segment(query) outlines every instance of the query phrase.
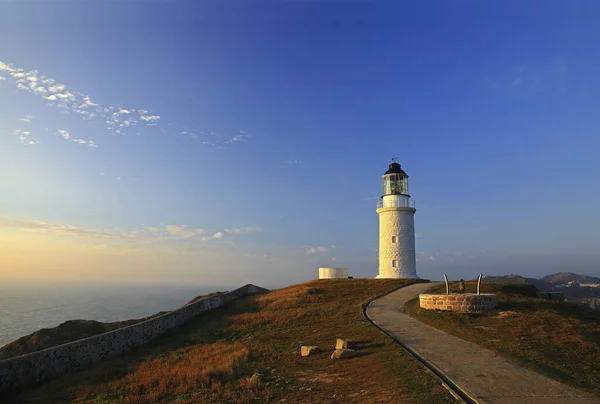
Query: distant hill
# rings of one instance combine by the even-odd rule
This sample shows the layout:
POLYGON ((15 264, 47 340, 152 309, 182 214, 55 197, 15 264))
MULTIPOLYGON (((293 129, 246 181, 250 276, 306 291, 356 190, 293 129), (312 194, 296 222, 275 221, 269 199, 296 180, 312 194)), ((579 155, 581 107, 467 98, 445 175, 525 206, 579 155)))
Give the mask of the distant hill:
POLYGON ((524 284, 532 285, 536 287, 539 291, 547 292, 552 290, 552 286, 543 280, 534 278, 527 278, 514 274, 503 276, 487 276, 483 278, 483 282, 494 283, 524 284))
POLYGON ((483 280, 484 282, 495 283, 502 283, 523 284, 527 284, 528 279, 538 280, 533 278, 527 278, 514 274, 509 275, 501 276, 486 276, 483 280))
POLYGON ((600 283, 600 278, 584 275, 577 274, 569 272, 559 272, 559 273, 548 275, 540 279, 545 282, 553 284, 565 284, 570 281, 576 281, 580 283, 600 283))
POLYGON ((517 285, 527 285, 529 280, 538 281, 538 279, 532 278, 526 278, 520 275, 510 274, 511 275, 495 276, 486 276, 483 280, 484 282, 495 283, 511 283, 517 285))
POLYGON ((562 272, 545 276, 540 279, 532 278, 526 278, 516 274, 501 276, 487 276, 483 278, 483 282, 493 283, 516 284, 526 284, 535 286, 540 292, 562 292, 567 300, 579 300, 600 297, 600 288, 590 288, 567 285, 568 281, 576 281, 580 283, 600 283, 600 278, 567 272, 562 272))

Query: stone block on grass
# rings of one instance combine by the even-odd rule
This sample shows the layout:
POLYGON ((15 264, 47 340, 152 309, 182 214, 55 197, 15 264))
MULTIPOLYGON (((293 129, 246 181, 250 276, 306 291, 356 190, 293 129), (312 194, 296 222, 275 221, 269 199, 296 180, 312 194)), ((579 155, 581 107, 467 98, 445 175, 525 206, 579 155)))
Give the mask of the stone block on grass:
POLYGON ((356 348, 356 343, 350 340, 337 338, 336 343, 335 349, 352 349, 356 348))
POLYGON ((312 354, 318 353, 320 350, 318 346, 302 346, 301 349, 301 356, 309 356, 312 354))
POLYGON ((353 357, 356 355, 356 351, 352 349, 337 349, 331 354, 331 359, 345 359, 353 357))

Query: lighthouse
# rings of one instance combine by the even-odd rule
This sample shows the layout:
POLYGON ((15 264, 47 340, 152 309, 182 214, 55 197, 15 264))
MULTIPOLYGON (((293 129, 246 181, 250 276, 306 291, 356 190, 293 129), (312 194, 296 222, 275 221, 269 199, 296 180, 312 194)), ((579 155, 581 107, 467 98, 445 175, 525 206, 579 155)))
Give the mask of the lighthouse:
POLYGON ((415 237, 414 226, 414 215, 416 211, 414 204, 410 199, 408 184, 408 176, 394 158, 382 178, 383 182, 383 191, 381 199, 378 203, 376 211, 379 217, 379 273, 377 278, 418 278, 416 271, 415 237))

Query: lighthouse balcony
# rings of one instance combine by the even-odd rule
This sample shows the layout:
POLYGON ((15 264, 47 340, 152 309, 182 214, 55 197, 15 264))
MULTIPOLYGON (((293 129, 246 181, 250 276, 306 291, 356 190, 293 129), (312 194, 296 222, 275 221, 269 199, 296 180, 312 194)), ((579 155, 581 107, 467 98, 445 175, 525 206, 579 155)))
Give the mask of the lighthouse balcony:
POLYGON ((386 200, 381 200, 377 201, 377 209, 390 207, 391 208, 403 207, 408 208, 415 208, 415 205, 414 201, 407 199, 384 199, 386 200))

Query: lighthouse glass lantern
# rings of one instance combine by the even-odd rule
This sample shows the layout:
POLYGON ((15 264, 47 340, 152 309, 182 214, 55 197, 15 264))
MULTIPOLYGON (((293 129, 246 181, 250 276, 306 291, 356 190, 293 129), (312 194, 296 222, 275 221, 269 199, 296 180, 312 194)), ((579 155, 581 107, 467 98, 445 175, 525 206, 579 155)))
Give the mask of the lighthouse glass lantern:
POLYGON ((389 165, 388 169, 382 177, 382 189, 383 193, 381 202, 377 205, 380 207, 407 207, 411 206, 408 181, 408 176, 406 173, 397 162, 393 161, 393 163, 389 165))
POLYGON ((379 217, 379 273, 377 278, 418 278, 416 271, 415 237, 414 224, 414 215, 416 211, 414 204, 410 199, 408 184, 408 176, 394 158, 392 163, 382 177, 383 194, 377 206, 377 213, 379 217))
POLYGON ((386 173, 382 178, 383 182, 383 195, 409 195, 408 186, 408 175, 401 169, 399 164, 393 163, 388 171, 393 171, 389 174, 386 173))

